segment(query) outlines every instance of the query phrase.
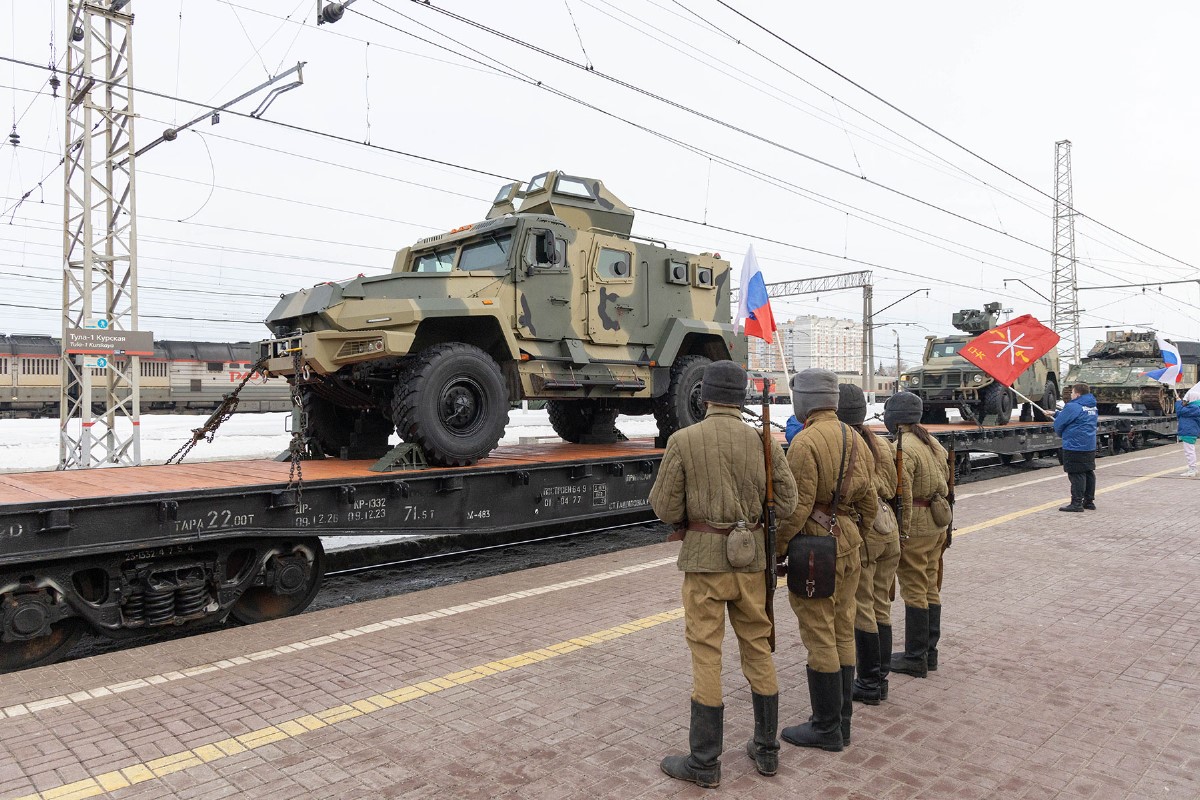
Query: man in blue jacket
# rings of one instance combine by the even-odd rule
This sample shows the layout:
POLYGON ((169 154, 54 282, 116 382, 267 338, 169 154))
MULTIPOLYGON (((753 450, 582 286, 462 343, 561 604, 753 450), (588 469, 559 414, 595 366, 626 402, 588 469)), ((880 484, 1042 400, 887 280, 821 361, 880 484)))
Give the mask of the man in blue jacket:
POLYGON ((1072 386, 1072 399, 1054 416, 1053 427, 1062 440, 1062 464, 1070 480, 1071 500, 1069 504, 1058 508, 1064 512, 1081 512, 1085 510, 1095 510, 1095 457, 1098 422, 1097 403, 1086 383, 1077 383, 1072 386))

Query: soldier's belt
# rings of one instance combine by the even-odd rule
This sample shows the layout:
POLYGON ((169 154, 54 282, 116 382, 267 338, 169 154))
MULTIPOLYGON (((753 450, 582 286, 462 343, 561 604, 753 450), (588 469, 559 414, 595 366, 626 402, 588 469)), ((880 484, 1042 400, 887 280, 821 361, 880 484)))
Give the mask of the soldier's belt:
POLYGON ((929 508, 931 505, 931 499, 912 499, 912 506, 915 507, 929 508))
MULTIPOLYGON (((728 535, 734 528, 737 525, 733 522, 726 527, 717 527, 705 522, 687 522, 686 530, 691 531, 713 533, 721 535, 728 535)), ((749 531, 754 532, 762 529, 762 523, 756 523, 747 527, 749 531)))
POLYGON ((840 529, 836 524, 836 517, 830 505, 825 503, 815 503, 808 518, 818 525, 824 530, 829 531, 832 529, 833 535, 839 535, 840 529))

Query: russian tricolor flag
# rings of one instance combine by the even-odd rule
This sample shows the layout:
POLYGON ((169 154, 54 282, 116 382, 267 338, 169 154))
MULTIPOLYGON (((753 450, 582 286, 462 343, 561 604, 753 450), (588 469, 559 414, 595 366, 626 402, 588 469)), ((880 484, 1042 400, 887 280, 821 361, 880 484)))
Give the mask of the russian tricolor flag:
POLYGON ((764 279, 751 244, 746 254, 741 273, 739 300, 739 306, 734 325, 744 321, 744 332, 748 335, 757 337, 771 343, 776 326, 773 316, 764 279))
POLYGON ((1178 348, 1159 337, 1157 341, 1163 360, 1166 365, 1164 368, 1146 372, 1142 375, 1167 384, 1174 384, 1182 381, 1181 368, 1181 358, 1178 348))

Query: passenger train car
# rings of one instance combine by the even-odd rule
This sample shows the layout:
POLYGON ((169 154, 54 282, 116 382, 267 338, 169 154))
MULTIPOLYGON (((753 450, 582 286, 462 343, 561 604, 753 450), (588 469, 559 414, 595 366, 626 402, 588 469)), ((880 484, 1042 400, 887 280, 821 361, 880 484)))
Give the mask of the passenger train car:
MULTIPOLYGON (((248 342, 224 343, 166 340, 155 342, 154 355, 140 359, 141 376, 140 387, 141 413, 207 413, 216 408, 223 398, 239 384, 255 363, 256 345, 248 342)), ((50 336, 0 334, 0 418, 27 417, 57 417, 59 413, 60 377, 60 340, 50 336)), ((265 379, 256 374, 241 392, 238 410, 244 412, 289 411, 291 407, 288 385, 284 379, 265 379)), ((101 377, 103 370, 96 369, 93 374, 101 377)))

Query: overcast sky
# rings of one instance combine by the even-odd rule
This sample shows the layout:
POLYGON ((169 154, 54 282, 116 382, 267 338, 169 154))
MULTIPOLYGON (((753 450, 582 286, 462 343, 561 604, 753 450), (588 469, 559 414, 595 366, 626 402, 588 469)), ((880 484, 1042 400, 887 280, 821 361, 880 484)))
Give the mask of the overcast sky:
MULTIPOLYGON (((918 125, 712 0, 552 0, 510 3, 437 0, 433 4, 592 70, 575 67, 409 0, 358 0, 336 25, 314 25, 314 0, 135 0, 135 85, 189 101, 219 105, 303 60, 305 85, 277 99, 266 118, 351 140, 345 141, 226 113, 138 159, 142 328, 161 338, 257 340, 277 293, 322 281, 388 271, 394 251, 418 238, 482 218, 501 180, 450 165, 522 179, 553 168, 600 179, 628 205, 690 221, 639 211, 634 231, 694 251, 720 251, 738 270, 747 245, 754 243, 769 282, 862 269, 873 263, 876 309, 927 287, 878 317, 877 359, 891 361, 896 335, 910 359, 927 333, 948 331, 951 311, 991 301, 1048 320, 1048 303, 1012 277, 1050 295, 1051 200, 918 125), (672 106, 615 81, 667 98, 672 106)), ((1195 146, 1200 117, 1195 87, 1200 6, 1193 3, 1054 2, 792 3, 728 0, 729 5, 949 138, 1052 196, 1055 140, 1073 141, 1074 195, 1077 219, 1078 281, 1085 286, 1197 278, 1200 255, 1195 198, 1200 176, 1195 146)), ((0 284, 3 302, 54 308, 60 299, 63 100, 50 98, 46 71, 0 62, 0 103, 6 133, 15 119, 22 145, 0 149, 0 284), (43 188, 14 210, 15 200, 45 177, 43 188)), ((1200 339, 1200 289, 1186 285, 1080 292, 1083 325, 1148 324, 1175 338, 1200 339)), ((3 1, 0 53, 43 65, 64 52, 67 2, 3 1)), ((203 112, 195 104, 138 95, 138 145, 203 112)), ((861 317, 859 291, 775 300, 777 319, 807 313, 861 317)), ((56 311, 0 306, 3 333, 60 333, 56 311)), ((1083 330, 1084 349, 1103 329, 1083 330)), ((248 114, 258 96, 234 107, 248 114)))

